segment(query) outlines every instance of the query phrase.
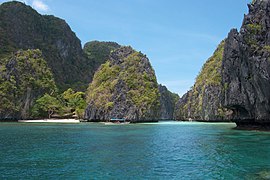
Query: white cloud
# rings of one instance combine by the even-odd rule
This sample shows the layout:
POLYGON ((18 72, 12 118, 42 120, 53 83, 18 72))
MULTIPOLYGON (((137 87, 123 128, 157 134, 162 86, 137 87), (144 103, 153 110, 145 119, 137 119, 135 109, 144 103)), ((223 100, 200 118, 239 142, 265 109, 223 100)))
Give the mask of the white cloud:
POLYGON ((39 11, 45 12, 49 11, 49 6, 45 4, 42 0, 33 0, 32 5, 33 8, 39 11))

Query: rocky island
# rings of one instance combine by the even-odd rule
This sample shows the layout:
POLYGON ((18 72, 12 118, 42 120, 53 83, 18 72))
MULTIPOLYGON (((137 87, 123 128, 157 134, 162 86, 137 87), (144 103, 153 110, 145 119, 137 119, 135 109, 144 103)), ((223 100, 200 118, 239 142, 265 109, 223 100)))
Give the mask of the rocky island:
POLYGON ((114 118, 126 119, 132 122, 141 122, 158 121, 160 117, 159 111, 160 109, 160 96, 155 73, 147 57, 141 53, 134 50, 130 47, 121 47, 111 53, 109 60, 98 69, 94 76, 93 80, 88 89, 87 96, 87 101, 88 105, 85 112, 85 118, 89 121, 105 121, 114 118))
POLYGON ((129 47, 122 47, 118 44, 114 42, 107 42, 91 41, 86 43, 82 49, 80 41, 66 22, 62 19, 49 15, 41 15, 31 7, 17 1, 2 3, 0 7, 0 80, 1 84, 0 93, 0 120, 21 119, 46 118, 50 117, 57 118, 83 117, 84 111, 86 112, 84 117, 88 120, 103 120, 112 116, 116 117, 124 116, 124 112, 128 112, 125 117, 133 121, 156 121, 159 119, 172 119, 173 115, 175 100, 174 96, 167 88, 162 86, 158 87, 154 71, 145 55, 135 51, 129 47), (114 76, 107 78, 104 74, 116 73, 115 70, 119 71, 118 77, 114 76), (86 106, 85 99, 87 95, 89 106, 85 111, 86 106), (107 91, 110 88, 103 85, 109 83, 112 92, 107 91), (91 84, 85 96, 84 94, 90 82, 91 84), (102 101, 103 109, 98 106, 102 101), (95 80, 91 81, 96 71, 95 80), (104 86, 105 92, 100 90, 104 86), (98 108, 97 113, 92 113, 98 108), (105 99, 110 96, 113 99, 105 99), (110 66, 113 66, 112 73, 110 66), (109 80, 113 80, 111 82, 105 82, 109 80), (106 62, 109 58, 110 62, 106 62), (115 113, 119 110, 119 114, 115 113))
POLYGON ((270 44, 270 0, 254 0, 249 6, 249 13, 245 16, 240 32, 233 28, 227 38, 220 43, 216 50, 203 66, 193 86, 186 94, 179 98, 177 94, 172 93, 164 86, 158 85, 155 73, 146 55, 136 51, 129 46, 122 46, 114 42, 107 42, 91 41, 85 44, 83 48, 79 39, 64 20, 50 15, 42 15, 29 6, 15 1, 0 4, 0 119, 22 119, 52 117, 60 117, 64 118, 73 117, 84 118, 88 121, 103 121, 113 118, 123 118, 135 122, 141 122, 173 119, 180 120, 191 120, 208 122, 231 121, 236 122, 238 128, 265 129, 270 128, 270 44))
POLYGON ((270 129, 270 58, 270 41, 269 37, 270 33, 270 1, 266 0, 254 0, 249 6, 249 13, 244 18, 242 26, 239 33, 235 28, 231 30, 227 38, 220 44, 212 57, 206 62, 197 78, 195 83, 191 90, 184 95, 176 104, 175 119, 182 120, 217 121, 231 121, 236 122, 238 129, 270 129))
POLYGON ((0 6, 0 99, 0 120, 11 120, 41 118, 46 118, 49 111, 49 115, 54 114, 58 117, 69 116, 71 117, 77 106, 82 105, 79 109, 84 108, 81 99, 83 95, 72 91, 79 101, 72 105, 67 101, 72 100, 63 98, 60 94, 71 88, 77 91, 85 91, 88 84, 91 80, 93 76, 94 66, 91 66, 91 62, 83 51, 80 41, 65 21, 59 18, 49 15, 41 15, 31 7, 16 1, 2 3, 0 6))
POLYGON ((57 86, 62 92, 70 87, 77 90, 85 90, 92 78, 94 73, 91 64, 86 57, 81 46, 81 42, 65 21, 65 20, 49 15, 41 15, 31 7, 16 1, 7 2, 0 5, 0 58, 11 54, 19 50, 38 49, 41 51, 44 58, 52 72, 57 86))

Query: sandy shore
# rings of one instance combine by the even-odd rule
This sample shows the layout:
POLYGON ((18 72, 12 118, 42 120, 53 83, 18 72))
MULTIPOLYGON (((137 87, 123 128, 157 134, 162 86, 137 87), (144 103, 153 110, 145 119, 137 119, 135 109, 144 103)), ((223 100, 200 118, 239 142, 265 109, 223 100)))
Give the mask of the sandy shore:
POLYGON ((75 119, 43 119, 41 120, 18 120, 18 122, 25 123, 80 123, 80 121, 75 119))

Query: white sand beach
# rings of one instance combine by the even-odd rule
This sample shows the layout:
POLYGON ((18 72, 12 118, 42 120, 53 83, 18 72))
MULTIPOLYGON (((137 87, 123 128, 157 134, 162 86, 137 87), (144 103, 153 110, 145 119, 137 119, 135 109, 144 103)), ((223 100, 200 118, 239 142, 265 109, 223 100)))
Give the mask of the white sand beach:
POLYGON ((42 119, 40 120, 18 120, 18 122, 23 123, 80 123, 80 121, 76 119, 42 119))

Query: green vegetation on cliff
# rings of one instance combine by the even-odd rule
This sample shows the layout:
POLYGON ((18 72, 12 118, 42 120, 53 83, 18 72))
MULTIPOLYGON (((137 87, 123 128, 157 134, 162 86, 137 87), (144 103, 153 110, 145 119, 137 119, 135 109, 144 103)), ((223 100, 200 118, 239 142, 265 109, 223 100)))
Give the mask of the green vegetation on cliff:
MULTIPOLYGON (((142 53, 136 52, 134 52, 134 53, 128 56, 124 61, 123 66, 127 67, 125 71, 122 71, 119 75, 120 79, 121 79, 126 83, 129 90, 127 93, 129 98, 131 99, 133 103, 135 103, 137 107, 138 107, 146 105, 150 106, 155 106, 159 104, 159 93, 156 78, 154 74, 149 74, 146 72, 140 72, 142 67, 141 60, 141 59, 145 57, 142 53)), ((144 110, 147 110, 148 107, 146 106, 144 110)))
POLYGON ((219 98, 225 87, 221 86, 221 71, 222 61, 224 49, 224 40, 219 45, 217 49, 214 53, 212 57, 209 58, 203 66, 201 71, 197 77, 194 85, 190 91, 181 99, 177 106, 178 106, 175 114, 175 118, 183 120, 192 119, 209 121, 216 120, 223 120, 225 112, 225 109, 221 107, 221 102, 219 98))
POLYGON ((52 115, 58 111, 59 113, 62 107, 60 101, 56 98, 46 93, 45 95, 36 100, 35 104, 32 109, 31 112, 32 113, 32 117, 46 117, 46 116, 45 113, 49 114, 48 115, 47 117, 50 118, 51 118, 52 115))
MULTIPOLYGON (((146 56, 139 52, 134 51, 131 47, 123 47, 113 52, 111 59, 101 66, 94 76, 93 81, 88 88, 87 99, 90 108, 94 108, 99 109, 105 112, 109 115, 111 113, 117 116, 124 116, 128 118, 129 114, 127 111, 132 110, 134 111, 133 118, 129 117, 130 119, 141 118, 149 118, 151 113, 157 113, 159 106, 159 94, 157 81, 153 70, 146 56), (122 107, 118 114, 116 109, 122 107), (126 112, 120 113, 122 109, 126 109, 126 112)), ((105 118, 107 117, 99 117, 99 121, 105 118)), ((101 115, 90 115, 95 117, 101 115)))
POLYGON ((124 107, 121 111, 129 110, 133 112, 134 117, 144 119, 153 117, 157 117, 159 106, 159 95, 157 81, 153 70, 146 56, 138 52, 129 47, 120 48, 119 44, 112 42, 103 42, 93 41, 85 44, 84 49, 81 48, 81 43, 69 26, 64 20, 50 15, 41 15, 31 7, 21 2, 13 1, 0 4, 0 106, 0 118, 4 119, 33 118, 41 118, 55 116, 62 117, 71 116, 83 117, 86 106, 85 95, 82 91, 86 91, 87 87, 91 81, 96 70, 103 64, 99 72, 96 73, 95 79, 90 87, 87 95, 89 100, 94 103, 97 107, 106 109, 108 111, 114 108, 124 107), (111 54, 118 49, 122 49, 116 53, 111 58, 111 54), (127 104, 120 105, 122 101, 127 104), (126 49, 129 54, 125 54, 126 49))
POLYGON ((59 18, 50 15, 41 15, 29 6, 26 5, 20 2, 13 1, 0 4, 0 58, 15 52, 21 49, 23 50, 32 49, 39 49, 42 51, 44 59, 47 63, 53 73, 56 84, 59 90, 63 91, 71 87, 77 90, 81 90, 85 91, 93 75, 92 67, 88 65, 89 63, 82 49, 80 40, 76 36, 65 21, 59 18))
MULTIPOLYGON (((20 118, 39 118, 46 117, 48 111, 52 112, 50 109, 54 98, 56 104, 52 116, 56 114, 60 117, 76 114, 77 117, 82 118, 85 110, 86 105, 84 93, 78 91, 86 91, 88 85, 91 81, 94 73, 102 63, 109 59, 110 52, 121 46, 116 43, 92 41, 86 44, 83 51, 80 40, 76 36, 65 21, 51 15, 41 15, 31 7, 16 1, 2 3, 0 6, 0 58, 1 94, 0 117, 4 119, 9 118, 15 119, 20 118), (45 64, 39 64, 41 69, 50 71, 49 78, 46 73, 40 77, 45 79, 35 79, 30 75, 33 71, 18 73, 16 71, 6 72, 6 65, 10 59, 10 54, 22 49, 25 54, 27 49, 40 49, 40 52, 32 52, 41 58, 45 64), (46 77, 53 81, 53 87, 43 90, 49 82, 45 82, 46 77), (17 77, 13 76, 9 77, 13 72, 17 77), (65 95, 60 93, 65 91, 65 95), (24 91, 27 91, 26 95, 24 91)), ((18 68, 23 68, 23 64, 13 64, 18 68)), ((33 56, 26 55, 29 60, 33 56)))
POLYGON ((93 80, 88 89, 87 98, 87 102, 89 102, 93 99, 95 101, 95 105, 99 108, 105 107, 107 108, 111 107, 106 104, 113 104, 109 102, 112 97, 112 94, 114 91, 115 86, 118 81, 120 71, 120 67, 117 65, 113 66, 112 67, 110 62, 109 61, 102 65, 101 66, 94 76, 93 80))
POLYGON ((56 113, 62 116, 68 115, 72 116, 74 112, 77 117, 82 118, 86 105, 83 92, 76 92, 71 89, 69 89, 60 95, 55 84, 52 72, 43 58, 41 50, 28 50, 24 51, 20 50, 14 54, 1 59, 0 64, 0 119, 39 118, 49 117, 56 113))
POLYGON ((194 87, 195 88, 200 87, 205 88, 206 86, 213 85, 220 85, 221 83, 221 70, 222 60, 224 49, 224 41, 222 41, 215 52, 214 52, 213 56, 209 58, 203 66, 201 71, 197 77, 196 80, 194 87))
POLYGON ((64 106, 66 107, 67 111, 72 112, 74 112, 78 118, 82 119, 83 117, 86 106, 87 105, 85 99, 85 93, 81 92, 76 92, 70 88, 64 92, 63 93, 61 96, 62 102, 64 102, 64 106))
POLYGON ((60 95, 56 94, 52 95, 47 94, 47 93, 38 99, 36 101, 32 109, 32 117, 35 118, 41 118, 46 117, 51 118, 52 115, 56 116, 57 118, 68 117, 66 118, 75 117, 82 119, 84 114, 84 111, 86 107, 86 102, 84 98, 84 93, 82 92, 76 92, 70 88, 61 94, 60 95))
POLYGON ((88 91, 87 102, 94 100, 97 107, 110 107, 114 104, 110 101, 115 90, 115 86, 122 80, 128 88, 127 95, 128 99, 132 101, 137 107, 141 107, 145 104, 150 105, 157 105, 159 95, 156 82, 156 77, 152 74, 148 74, 145 72, 141 73, 140 71, 141 62, 141 58, 145 56, 138 52, 134 52, 123 60, 121 66, 116 64, 114 65, 109 61, 102 65, 95 75, 93 81, 90 85, 88 91))
POLYGON ((2 58, 0 62, 0 117, 4 118, 29 117, 29 113, 30 107, 38 96, 48 93, 50 94, 55 93, 56 87, 51 70, 47 66, 46 61, 42 58, 42 54, 40 50, 28 50, 26 51, 20 51, 6 58, 2 58))

